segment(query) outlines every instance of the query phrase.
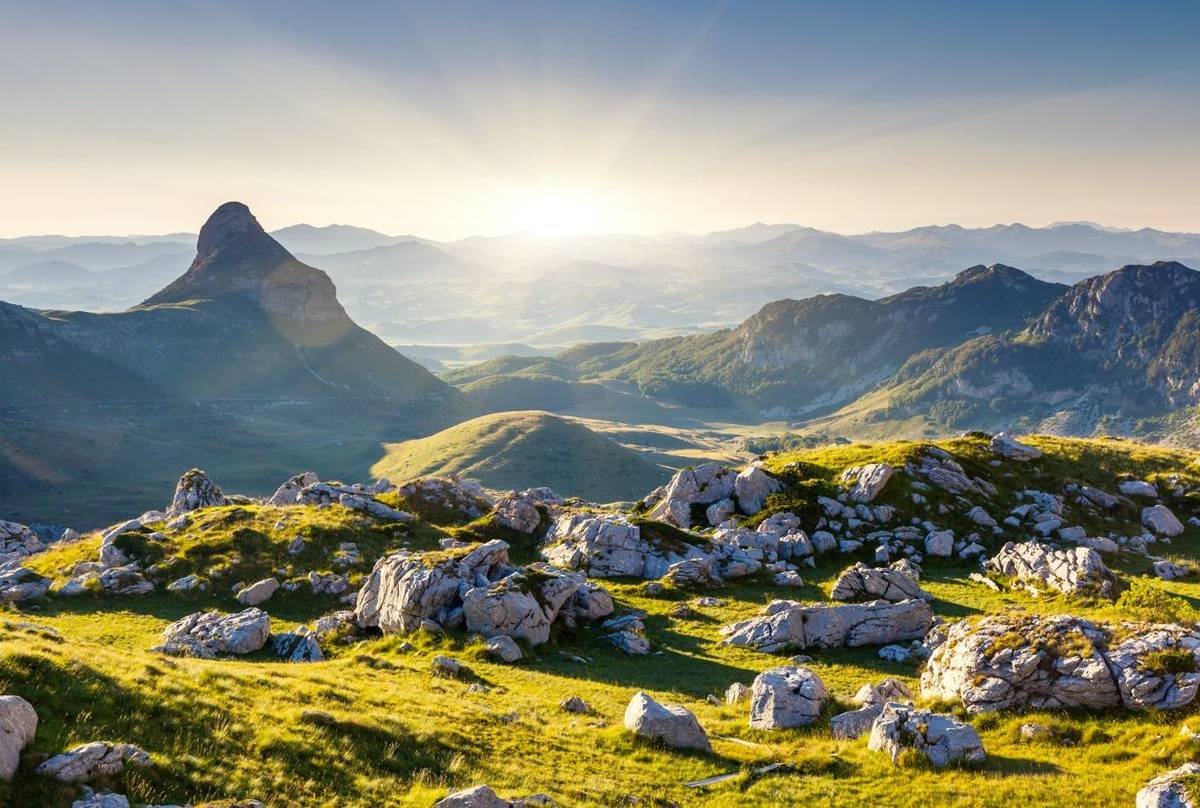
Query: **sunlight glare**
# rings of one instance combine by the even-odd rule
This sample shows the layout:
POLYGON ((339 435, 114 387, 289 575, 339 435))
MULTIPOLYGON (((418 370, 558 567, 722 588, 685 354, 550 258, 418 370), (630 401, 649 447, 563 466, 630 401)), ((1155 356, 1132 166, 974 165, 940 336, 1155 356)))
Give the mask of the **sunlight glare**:
POLYGON ((602 232, 610 223, 605 207, 594 195, 579 190, 542 187, 515 191, 508 195, 505 214, 514 229, 528 232, 540 238, 553 239, 580 234, 602 232))

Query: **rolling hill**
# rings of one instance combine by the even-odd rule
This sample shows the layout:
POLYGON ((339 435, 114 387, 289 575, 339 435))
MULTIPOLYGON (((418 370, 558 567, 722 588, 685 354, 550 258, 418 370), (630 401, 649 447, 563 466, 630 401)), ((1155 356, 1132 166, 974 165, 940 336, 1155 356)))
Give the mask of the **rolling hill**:
POLYGON ((634 500, 669 479, 671 471, 657 466, 634 451, 571 420, 536 410, 492 414, 469 420, 428 437, 386 445, 387 454, 371 467, 374 475, 400 481, 419 476, 453 474, 477 479, 489 487, 503 490, 547 485, 565 496, 578 496, 597 501, 634 500))

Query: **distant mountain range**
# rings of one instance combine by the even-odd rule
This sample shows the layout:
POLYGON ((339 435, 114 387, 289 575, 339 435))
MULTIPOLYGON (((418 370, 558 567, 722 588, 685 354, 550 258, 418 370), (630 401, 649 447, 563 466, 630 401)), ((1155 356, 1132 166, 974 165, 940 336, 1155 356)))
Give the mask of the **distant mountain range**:
POLYGON ((1200 274, 1178 262, 1164 261, 1148 265, 1132 265, 1067 286, 1046 282, 1009 266, 971 267, 943 285, 916 288, 874 301, 839 294, 772 302, 737 327, 697 336, 580 346, 551 358, 500 357, 444 376, 488 410, 501 390, 508 407, 531 406, 516 393, 566 402, 560 409, 570 413, 604 384, 623 382, 644 396, 684 406, 707 408, 713 417, 734 420, 789 420, 798 431, 829 436, 914 437, 971 429, 1024 429, 1076 435, 1119 434, 1194 445, 1200 437, 1200 274))
MULTIPOLYGON (((4 509, 14 517, 48 497, 74 491, 104 498, 91 483, 118 472, 127 491, 158 481, 163 486, 198 459, 242 478, 261 491, 304 467, 326 466, 331 473, 365 472, 379 441, 426 433, 472 414, 459 393, 355 323, 343 309, 328 275, 301 262, 262 229, 245 205, 230 202, 214 212, 198 235, 195 257, 187 271, 140 304, 119 313, 40 311, 0 302, 0 389, 4 389, 5 433, 0 434, 0 491, 20 505, 4 509)), ((85 503, 100 514, 119 511, 114 502, 85 503)))
MULTIPOLYGON (((963 266, 1003 264, 1020 267, 1038 279, 1067 284, 1123 266, 1169 259, 1200 267, 1200 234, 1120 229, 1076 222, 1037 228, 1017 224, 978 228, 933 225, 900 232, 843 235, 792 224, 762 224, 699 235, 587 235, 546 241, 524 234, 469 238, 444 243, 346 225, 293 225, 273 232, 273 237, 294 255, 329 274, 349 315, 386 340, 418 352, 421 345, 474 347, 481 344, 524 343, 539 352, 558 350, 576 342, 684 336, 737 325, 770 301, 829 293, 879 299, 915 286, 932 286, 952 279, 963 266)), ((0 299, 36 308, 120 311, 144 299, 184 271, 191 261, 194 235, 172 234, 166 236, 82 237, 42 236, 0 240, 0 299)))

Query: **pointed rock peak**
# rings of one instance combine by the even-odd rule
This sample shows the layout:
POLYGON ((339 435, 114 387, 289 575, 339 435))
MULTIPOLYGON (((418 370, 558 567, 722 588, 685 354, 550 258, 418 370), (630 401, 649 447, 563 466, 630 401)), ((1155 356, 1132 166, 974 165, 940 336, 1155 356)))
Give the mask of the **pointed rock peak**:
POLYGON ((245 204, 227 201, 213 212, 199 232, 196 256, 188 271, 142 304, 149 305, 180 303, 188 301, 236 298, 254 303, 270 316, 279 329, 297 342, 308 341, 296 329, 331 326, 335 331, 347 329, 352 323, 337 300, 334 285, 324 272, 300 262, 264 230, 245 204))
POLYGON ((197 246, 197 258, 205 258, 219 252, 224 248, 237 241, 260 236, 269 238, 248 207, 243 203, 232 201, 221 205, 213 212, 200 230, 197 246))

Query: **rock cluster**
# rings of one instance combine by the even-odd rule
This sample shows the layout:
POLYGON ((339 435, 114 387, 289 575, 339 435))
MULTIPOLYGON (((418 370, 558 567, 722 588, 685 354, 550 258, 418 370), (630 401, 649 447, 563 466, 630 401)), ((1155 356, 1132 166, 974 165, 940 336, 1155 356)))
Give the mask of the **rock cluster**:
POLYGON ((227 616, 215 611, 190 614, 166 627, 163 632, 164 642, 150 650, 172 656, 186 656, 208 659, 227 654, 246 654, 259 650, 265 646, 270 635, 270 620, 268 615, 258 608, 252 607, 227 616))
POLYGON ((582 512, 559 517, 549 532, 542 556, 558 567, 585 571, 590 577, 630 577, 657 579, 666 576, 679 585, 715 584, 722 580, 751 574, 765 567, 776 573, 794 570, 793 561, 809 557, 814 553, 814 546, 807 535, 798 529, 799 520, 790 514, 777 514, 754 530, 738 527, 721 527, 708 536, 691 533, 694 543, 653 541, 645 537, 639 527, 618 516, 582 512))
POLYGON ((1200 688, 1200 629, 1171 624, 1107 626, 1069 615, 1016 617, 994 614, 973 625, 965 621, 950 626, 946 640, 934 650, 920 681, 923 696, 960 701, 969 712, 988 712, 1013 708, 1049 709, 1072 708, 1178 709, 1193 703, 1200 688))
POLYGON ((45 549, 47 545, 27 526, 14 522, 0 520, 0 564, 8 563, 45 549))
POLYGON ((431 625, 441 628, 466 627, 468 631, 488 637, 504 635, 536 645, 548 641, 551 625, 558 622, 573 626, 577 621, 597 619, 613 612, 612 596, 580 575, 538 563, 521 570, 508 565, 508 543, 496 540, 472 547, 429 554, 402 552, 380 560, 360 590, 354 613, 359 627, 377 627, 386 633, 406 633, 431 625))
POLYGON ((931 628, 933 616, 929 604, 925 600, 913 599, 895 603, 879 600, 858 604, 803 604, 793 601, 774 601, 767 606, 764 615, 723 627, 721 631, 727 644, 751 647, 768 653, 788 649, 851 647, 883 644, 923 638, 931 628))
POLYGON ((318 482, 303 487, 297 495, 297 503, 325 507, 335 503, 354 511, 364 513, 378 519, 392 521, 410 521, 414 518, 412 514, 396 509, 377 499, 375 495, 392 489, 391 484, 383 480, 373 486, 365 486, 361 484, 343 485, 344 484, 318 482))
POLYGON ((306 471, 294 476, 280 485, 274 493, 267 501, 267 505, 280 506, 296 505, 301 503, 301 493, 304 488, 319 483, 319 478, 314 472, 306 471))
POLYGON ((1104 563, 1099 553, 1092 549, 1083 547, 1057 550, 1034 541, 1019 543, 1006 543, 997 554, 985 563, 987 569, 1028 585, 1052 589, 1070 595, 1089 594, 1107 598, 1113 598, 1114 576, 1104 563))
POLYGON ((855 695, 854 701, 860 705, 857 709, 841 713, 832 717, 830 721, 830 727, 833 737, 841 739, 855 739, 870 731, 875 721, 882 713, 885 705, 891 702, 911 703, 912 695, 908 687, 898 680, 889 678, 876 685, 864 684, 855 695))
POLYGON ((492 501, 477 482, 452 477, 425 477, 410 481, 398 488, 398 493, 402 500, 408 501, 411 507, 419 511, 432 510, 464 520, 478 519, 492 509, 492 501))

